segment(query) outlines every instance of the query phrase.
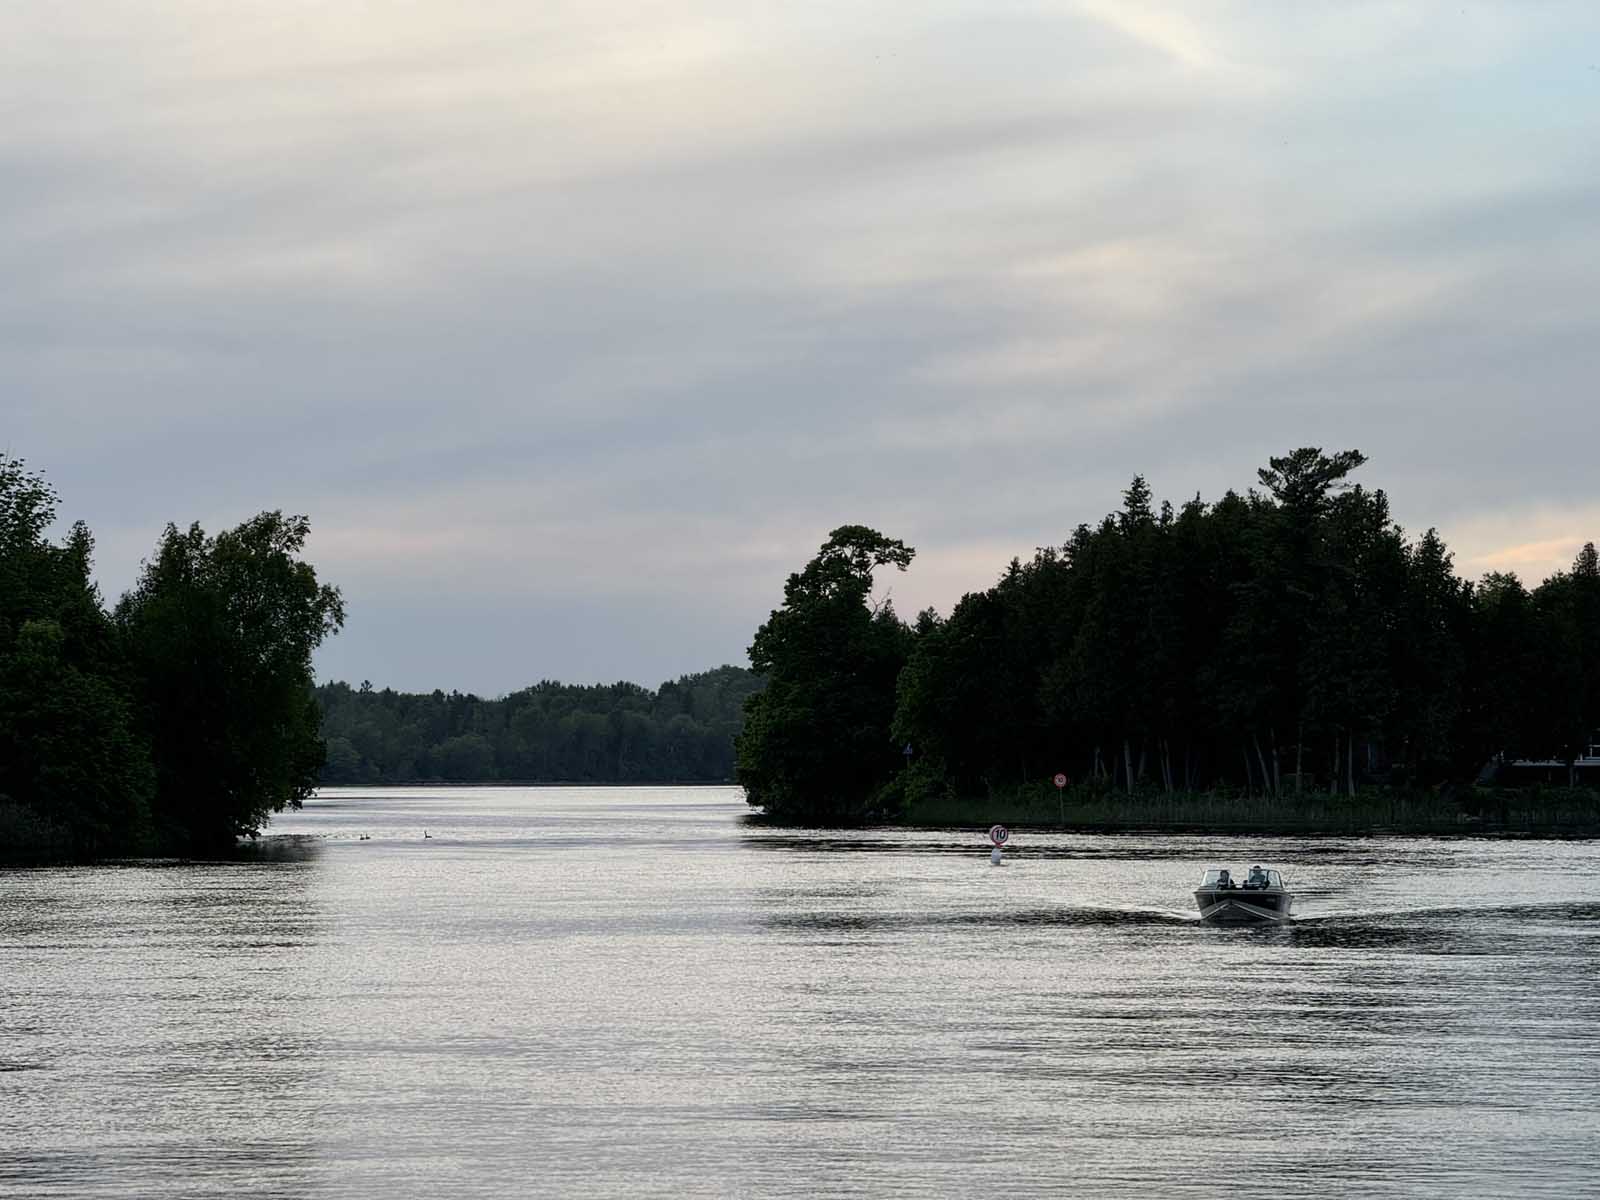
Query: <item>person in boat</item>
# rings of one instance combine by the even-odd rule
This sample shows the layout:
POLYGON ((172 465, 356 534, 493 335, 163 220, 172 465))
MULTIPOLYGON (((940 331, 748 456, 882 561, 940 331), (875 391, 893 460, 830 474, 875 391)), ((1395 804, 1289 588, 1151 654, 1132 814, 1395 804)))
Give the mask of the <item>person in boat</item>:
POLYGON ((1264 888, 1268 886, 1268 879, 1264 870, 1261 866, 1255 865, 1250 870, 1245 887, 1253 888, 1264 888))
POLYGON ((1231 889, 1235 886, 1232 880, 1228 869, 1220 869, 1216 885, 1217 889, 1231 889))

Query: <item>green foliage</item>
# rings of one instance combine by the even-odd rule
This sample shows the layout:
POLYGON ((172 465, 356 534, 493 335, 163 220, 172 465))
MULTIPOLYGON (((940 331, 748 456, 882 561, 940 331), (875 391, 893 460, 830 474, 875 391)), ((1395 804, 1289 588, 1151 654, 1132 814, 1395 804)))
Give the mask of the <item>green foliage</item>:
POLYGON ((1286 456, 1269 459, 1269 467, 1258 470, 1258 480, 1281 509, 1291 525, 1309 533, 1309 523, 1327 511, 1334 495, 1345 487, 1344 479, 1352 471, 1365 464, 1367 456, 1353 449, 1326 455, 1318 448, 1299 448, 1286 456))
POLYGON ((155 815, 163 839, 198 851, 229 847, 238 836, 256 833, 272 812, 298 805, 315 784, 323 759, 318 710, 311 691, 310 656, 317 645, 344 622, 339 592, 317 582, 313 568, 299 558, 309 531, 308 519, 267 512, 211 539, 195 524, 185 532, 169 525, 136 587, 120 601, 114 613, 139 684, 139 701, 154 752, 157 780, 155 815))
POLYGON ((24 623, 12 651, 0 664, 0 791, 25 799, 41 822, 63 831, 74 853, 90 856, 140 847, 146 839, 153 782, 148 745, 136 734, 128 697, 116 679, 95 675, 70 663, 63 628, 54 621, 34 620, 24 623))
POLYGON ((721 782, 733 777, 733 742, 746 698, 762 686, 760 677, 732 665, 666 682, 654 692, 630 683, 582 687, 546 681, 496 700, 458 693, 411 694, 333 683, 317 688, 329 750, 320 778, 326 783, 485 782, 721 782))
POLYGON ((312 568, 298 559, 309 528, 305 518, 266 513, 211 540, 196 525, 183 534, 170 525, 137 587, 108 616, 90 577, 93 539, 80 523, 60 547, 44 540, 58 503, 52 488, 18 461, 0 456, 0 790, 7 798, 4 855, 47 852, 90 857, 152 848, 216 849, 258 829, 269 813, 300 801, 312 787, 323 753, 310 677, 310 651, 343 620, 338 592, 318 585, 312 568))
POLYGON ((1549 578, 1532 594, 1528 633, 1534 665, 1524 693, 1514 699, 1530 715, 1522 734, 1527 743, 1525 757, 1558 760, 1568 764, 1568 786, 1576 784, 1573 762, 1595 738, 1600 722, 1600 570, 1593 542, 1581 550, 1572 569, 1549 578))
POLYGON ((71 833, 65 828, 48 820, 30 806, 13 800, 0 793, 0 862, 60 862, 82 856, 83 852, 75 847, 71 833))
POLYGON ((767 688, 747 701, 744 727, 737 740, 737 777, 752 805, 762 806, 771 818, 794 822, 834 824, 862 820, 871 813, 873 798, 903 762, 891 734, 897 676, 904 667, 914 635, 897 617, 888 601, 869 603, 874 570, 888 564, 904 571, 915 551, 864 526, 844 526, 834 530, 814 558, 785 584, 784 603, 757 631, 749 652, 752 667, 767 678, 767 688))
POLYGON ((1119 510, 1023 563, 1014 559, 991 589, 963 597, 945 621, 930 611, 883 646, 907 648, 888 738, 870 718, 883 705, 883 685, 864 686, 871 572, 894 544, 861 527, 845 527, 786 588, 784 605, 757 634, 751 660, 771 674, 772 686, 749 710, 738 773, 751 801, 782 817, 849 821, 873 809, 867 779, 877 779, 876 807, 909 812, 1036 787, 1058 770, 1109 795, 1228 793, 1302 815, 1374 784, 1412 793, 1468 784, 1501 756, 1551 758, 1572 765, 1600 724, 1600 557, 1588 546, 1573 567, 1529 593, 1512 577, 1492 576, 1476 587, 1456 577, 1448 550, 1434 530, 1412 542, 1391 519, 1387 496, 1350 481, 1364 455, 1302 447, 1257 473, 1262 490, 1157 507, 1143 477, 1132 480, 1119 510), (884 747, 914 746, 916 760, 898 774, 886 773, 884 747))
POLYGON ((153 779, 149 746, 135 720, 128 674, 114 628, 104 612, 90 576, 93 542, 83 525, 74 526, 64 546, 52 544, 43 535, 56 516, 57 495, 42 478, 15 459, 0 455, 0 799, 0 857, 79 857, 140 848, 147 843, 153 779))

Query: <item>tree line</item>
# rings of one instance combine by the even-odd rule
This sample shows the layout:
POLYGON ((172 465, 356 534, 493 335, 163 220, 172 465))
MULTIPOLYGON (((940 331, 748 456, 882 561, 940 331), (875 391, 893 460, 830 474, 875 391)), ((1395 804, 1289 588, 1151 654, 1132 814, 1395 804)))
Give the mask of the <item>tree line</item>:
POLYGON ((1253 488, 1211 502, 1155 503, 1145 479, 1135 476, 1116 511, 1004 570, 994 587, 965 596, 946 619, 929 609, 909 625, 871 595, 875 570, 909 565, 913 549, 864 526, 842 526, 785 586, 783 603, 757 631, 749 655, 769 687, 751 698, 737 748, 737 776, 751 803, 782 819, 837 823, 892 815, 920 796, 979 796, 1038 784, 1060 770, 1080 786, 1125 792, 1235 791, 1289 806, 1307 791, 1348 796, 1366 783, 1436 791, 1473 782, 1499 759, 1556 759, 1572 767, 1600 727, 1600 566, 1590 543, 1571 567, 1530 590, 1512 573, 1463 581, 1436 530, 1412 540, 1392 519, 1386 494, 1349 481, 1364 455, 1304 448, 1268 462, 1253 488))
POLYGON ((333 784, 436 782, 721 782, 733 778, 733 739, 741 724, 744 703, 761 685, 761 679, 740 667, 726 666, 666 682, 655 691, 630 683, 580 687, 547 680, 495 700, 457 692, 407 693, 339 682, 320 686, 315 693, 323 711, 328 753, 320 780, 333 784))
POLYGON ((298 805, 315 784, 323 753, 310 669, 311 651, 344 622, 343 600, 300 557, 310 527, 306 518, 268 511, 213 537, 196 526, 167 525, 135 586, 108 610, 91 576, 94 538, 80 521, 59 544, 45 536, 56 519, 60 498, 45 478, 18 459, 0 453, 0 856, 95 856, 154 852, 209 853, 258 831, 272 812, 298 805))

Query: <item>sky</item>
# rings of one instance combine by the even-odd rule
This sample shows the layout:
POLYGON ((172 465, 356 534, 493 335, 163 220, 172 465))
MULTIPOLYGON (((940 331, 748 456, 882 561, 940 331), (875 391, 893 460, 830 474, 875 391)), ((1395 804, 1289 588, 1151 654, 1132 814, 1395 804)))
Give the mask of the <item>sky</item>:
POLYGON ((1466 578, 1508 568, 1536 583, 1600 535, 1600 292, 1600 7, 1586 3, 1142 3, 1138 0, 747 3, 482 0, 85 0, 0 5, 0 447, 44 472, 98 539, 96 574, 109 601, 131 586, 167 521, 220 530, 268 508, 310 515, 309 560, 347 599, 347 627, 317 653, 320 678, 496 695, 541 680, 658 682, 744 657, 752 633, 834 526, 865 523, 917 548, 911 570, 879 581, 904 616, 991 585, 1007 563, 1114 509, 1134 473, 1174 501, 1248 487, 1268 457, 1305 445, 1360 449, 1408 532, 1438 526, 1466 578))

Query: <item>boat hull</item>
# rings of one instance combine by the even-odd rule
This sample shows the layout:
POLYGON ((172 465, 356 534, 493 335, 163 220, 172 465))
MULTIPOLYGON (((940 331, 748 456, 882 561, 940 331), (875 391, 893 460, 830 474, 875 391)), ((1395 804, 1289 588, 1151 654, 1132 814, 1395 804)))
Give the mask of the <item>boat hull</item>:
POLYGON ((1282 924, 1290 920, 1292 897, 1288 892, 1278 890, 1230 889, 1202 889, 1195 892, 1201 920, 1207 923, 1223 925, 1282 924))

